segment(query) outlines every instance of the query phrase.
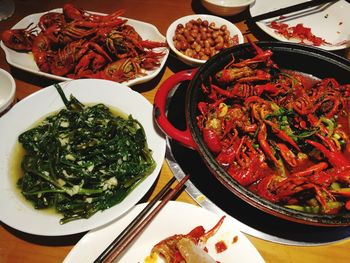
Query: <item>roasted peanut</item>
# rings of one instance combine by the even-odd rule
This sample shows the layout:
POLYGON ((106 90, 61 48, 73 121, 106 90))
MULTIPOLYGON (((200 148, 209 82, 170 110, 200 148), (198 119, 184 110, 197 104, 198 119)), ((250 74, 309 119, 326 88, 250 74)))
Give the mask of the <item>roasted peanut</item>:
POLYGON ((187 56, 198 59, 205 60, 213 56, 217 53, 224 48, 230 47, 238 43, 238 39, 237 35, 231 37, 226 25, 216 26, 215 22, 210 22, 199 18, 195 20, 193 19, 189 21, 184 25, 179 23, 176 28, 175 33, 173 40, 175 48, 187 56))

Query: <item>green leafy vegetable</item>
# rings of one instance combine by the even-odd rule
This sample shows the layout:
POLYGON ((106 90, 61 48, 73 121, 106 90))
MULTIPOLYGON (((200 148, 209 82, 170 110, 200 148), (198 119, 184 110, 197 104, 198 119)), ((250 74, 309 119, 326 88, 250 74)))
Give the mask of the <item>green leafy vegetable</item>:
POLYGON ((64 216, 60 221, 61 224, 77 219, 90 217, 99 210, 104 210, 122 201, 138 182, 150 174, 154 169, 156 165, 151 152, 147 145, 145 133, 141 124, 130 115, 126 118, 113 115, 107 106, 101 104, 86 106, 79 102, 72 94, 69 100, 65 97, 61 87, 57 85, 56 87, 66 107, 58 112, 47 117, 36 127, 21 134, 19 140, 26 152, 21 164, 24 176, 19 179, 17 183, 26 199, 30 200, 36 209, 53 207, 64 216))

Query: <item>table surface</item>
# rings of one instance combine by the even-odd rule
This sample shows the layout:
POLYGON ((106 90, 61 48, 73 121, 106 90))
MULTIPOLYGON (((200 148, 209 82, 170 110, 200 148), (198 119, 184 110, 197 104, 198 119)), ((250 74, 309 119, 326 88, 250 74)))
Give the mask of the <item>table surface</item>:
MULTIPOLYGON (((143 21, 155 25, 164 36, 171 22, 182 16, 198 13, 208 13, 197 0, 178 0, 174 1, 166 0, 150 0, 146 1, 140 0, 92 0, 88 1, 79 0, 70 2, 86 10, 108 13, 114 10, 126 9, 125 17, 143 21)), ((64 237, 39 237, 20 232, 7 226, 0 221, 0 262, 47 262, 61 262, 84 234, 64 237)), ((345 262, 350 262, 350 240, 338 242, 334 244, 312 247, 290 246, 273 243, 246 235, 250 241, 254 244, 266 262, 316 262, 320 263, 334 261, 338 263, 345 262)), ((0 67, 10 72, 14 76, 17 87, 16 94, 18 101, 32 93, 52 84, 52 81, 38 77, 11 67, 6 61, 4 52, 0 50, 0 67)), ((11 27, 24 17, 30 14, 47 11, 61 6, 68 1, 53 0, 49 1, 45 0, 28 1, 24 0, 16 0, 15 5, 15 11, 12 17, 0 23, 0 32, 11 27)), ((187 67, 170 56, 165 68, 158 77, 147 83, 131 87, 136 91, 140 91, 152 104, 157 89, 162 82, 175 72, 187 67)), ((250 15, 248 10, 237 16, 228 18, 232 22, 239 27, 245 38, 249 35, 258 40, 271 40, 271 38, 257 28, 253 27, 247 27, 244 20, 250 15)), ((173 175, 165 161, 156 184, 142 201, 149 201, 173 175)), ((175 200, 196 204, 187 193, 183 192, 175 200)), ((348 56, 344 50, 336 52, 342 56, 348 56)))

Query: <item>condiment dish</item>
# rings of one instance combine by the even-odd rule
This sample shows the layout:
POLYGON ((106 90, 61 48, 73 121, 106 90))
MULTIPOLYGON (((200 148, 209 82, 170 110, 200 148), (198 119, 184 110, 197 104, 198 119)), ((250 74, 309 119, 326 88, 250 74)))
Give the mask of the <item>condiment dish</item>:
POLYGON ((14 80, 10 73, 2 69, 0 69, 0 115, 6 111, 11 105, 13 102, 15 97, 16 85, 14 80))
POLYGON ((236 15, 242 12, 248 8, 250 4, 251 4, 256 0, 201 0, 202 5, 209 11, 214 14, 216 15, 223 16, 231 16, 236 15))

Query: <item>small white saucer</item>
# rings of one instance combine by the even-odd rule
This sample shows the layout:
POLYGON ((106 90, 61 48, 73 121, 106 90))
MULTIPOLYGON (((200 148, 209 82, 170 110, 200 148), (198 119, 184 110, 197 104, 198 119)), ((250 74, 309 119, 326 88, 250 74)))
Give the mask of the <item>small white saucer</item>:
POLYGON ((11 0, 0 0, 0 21, 5 20, 13 15, 15 9, 15 5, 13 1, 11 0))

